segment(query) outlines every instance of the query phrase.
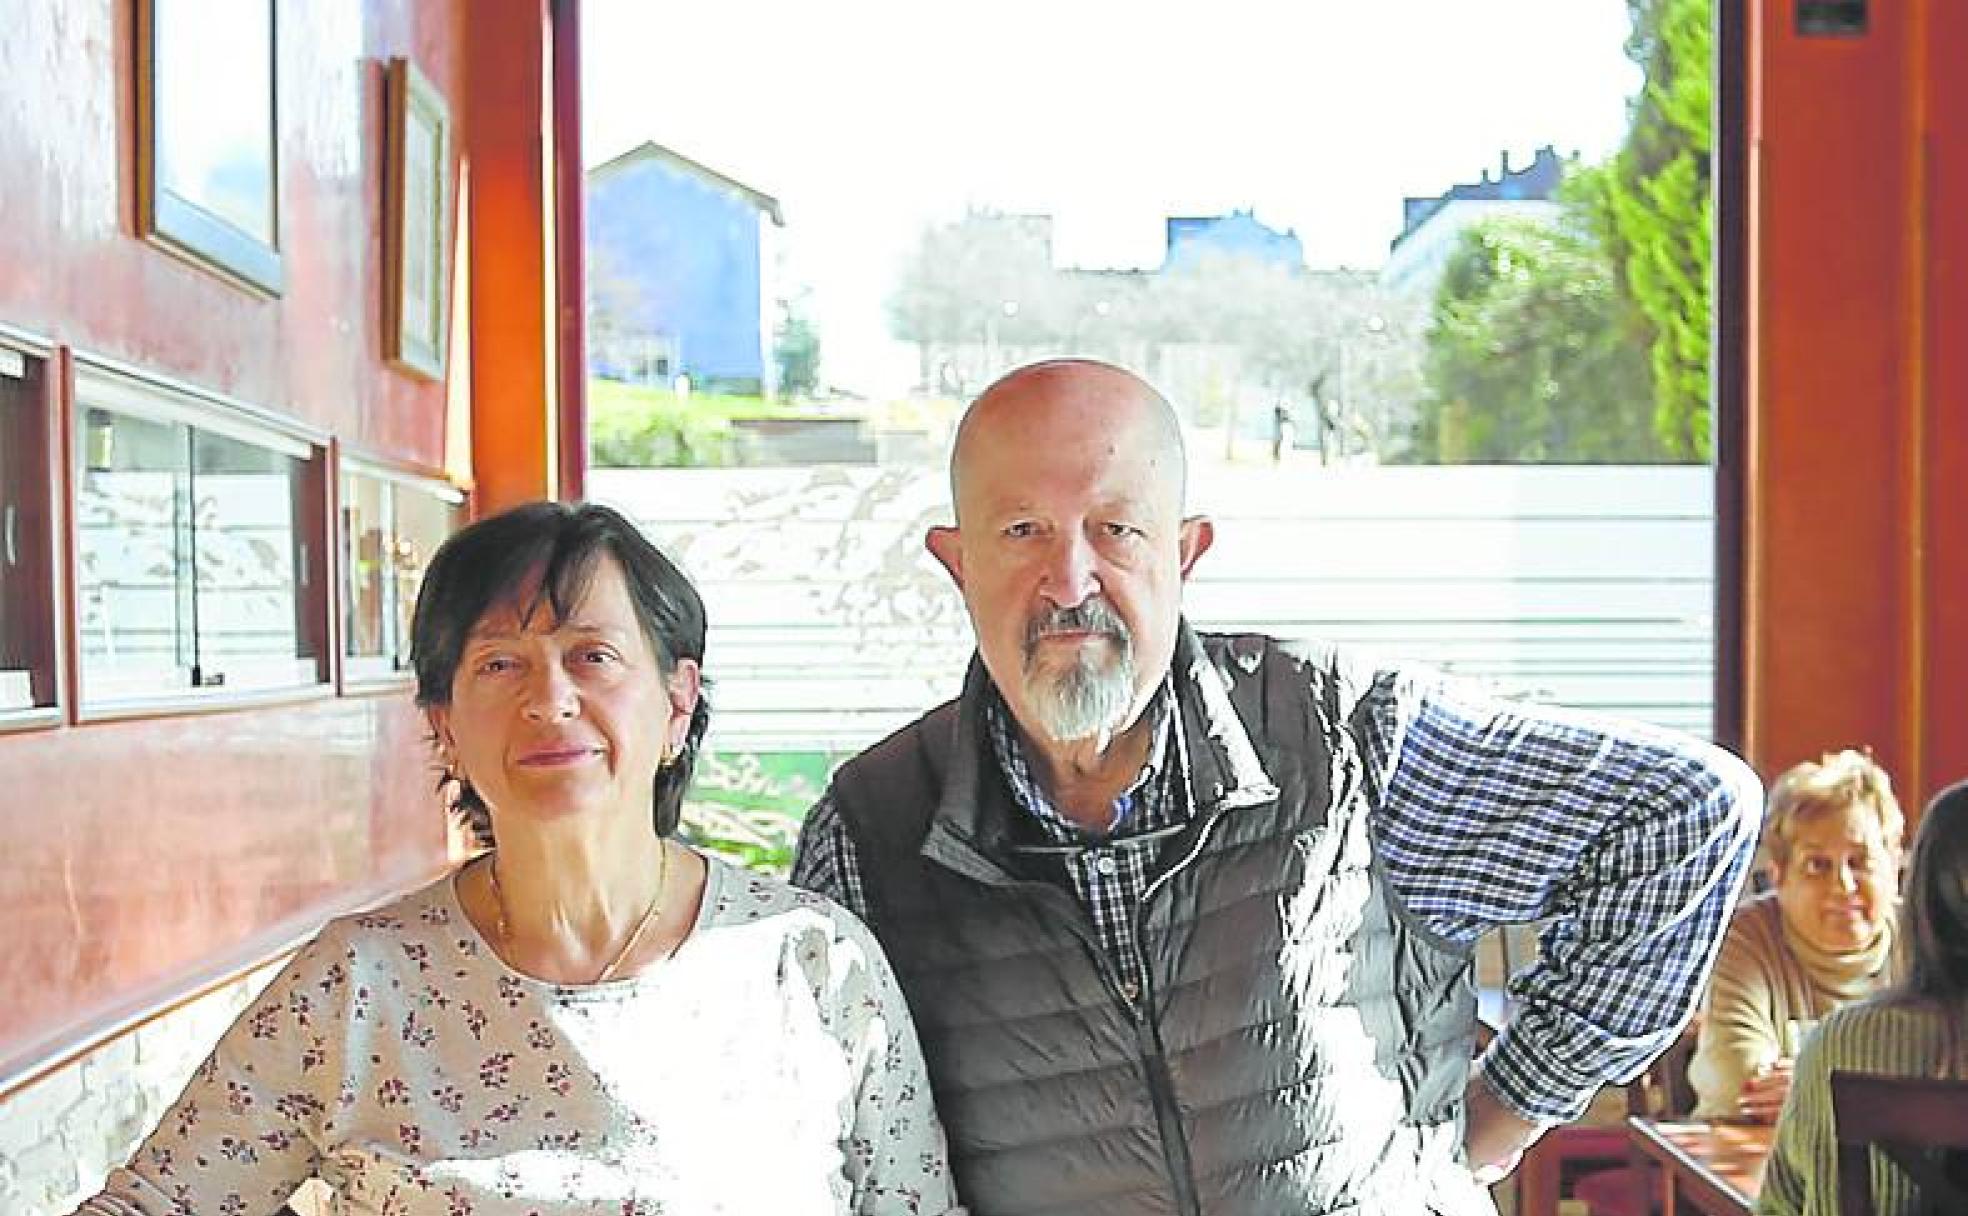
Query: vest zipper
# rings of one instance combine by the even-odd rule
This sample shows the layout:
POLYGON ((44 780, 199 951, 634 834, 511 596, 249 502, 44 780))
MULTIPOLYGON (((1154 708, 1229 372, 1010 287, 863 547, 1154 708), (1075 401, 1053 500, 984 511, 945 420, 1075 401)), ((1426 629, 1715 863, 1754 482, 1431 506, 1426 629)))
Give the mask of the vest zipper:
POLYGON ((1142 949, 1148 905, 1174 875, 1190 866, 1204 849, 1220 816, 1220 806, 1214 805, 1200 816, 1202 822, 1195 841, 1185 856, 1159 874, 1145 890, 1135 913, 1135 939, 1142 961, 1140 1002, 1134 1007, 1139 1028, 1139 1040, 1167 1168, 1179 1212, 1187 1216, 1202 1216, 1194 1175, 1193 1162, 1156 1011, 1153 967, 1142 949))

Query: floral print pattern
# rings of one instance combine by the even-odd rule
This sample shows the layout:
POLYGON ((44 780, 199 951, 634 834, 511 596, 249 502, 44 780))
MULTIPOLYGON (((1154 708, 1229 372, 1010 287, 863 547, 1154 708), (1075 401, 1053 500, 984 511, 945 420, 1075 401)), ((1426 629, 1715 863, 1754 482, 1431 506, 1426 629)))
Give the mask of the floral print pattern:
POLYGON ((508 970, 465 918, 448 877, 382 910, 331 922, 235 1023, 149 1138, 81 1214, 271 1213, 309 1176, 324 1178, 347 1216, 560 1216, 571 1213, 812 1213, 816 1216, 959 1213, 918 1044, 892 973, 866 928, 826 900, 712 861, 696 929, 672 958, 641 975, 600 985, 555 985, 508 970))

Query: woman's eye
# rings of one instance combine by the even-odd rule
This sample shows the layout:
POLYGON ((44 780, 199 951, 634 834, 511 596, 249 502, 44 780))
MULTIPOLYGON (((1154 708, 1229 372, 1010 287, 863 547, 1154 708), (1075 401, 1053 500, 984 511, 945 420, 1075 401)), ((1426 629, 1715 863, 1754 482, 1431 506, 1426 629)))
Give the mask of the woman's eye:
POLYGON ((607 664, 615 659, 614 653, 604 648, 594 648, 581 652, 581 657, 583 662, 593 665, 607 664))
POLYGON ((493 675, 500 674, 512 670, 516 665, 516 661, 506 656, 493 656, 481 660, 478 666, 478 671, 483 674, 493 675))

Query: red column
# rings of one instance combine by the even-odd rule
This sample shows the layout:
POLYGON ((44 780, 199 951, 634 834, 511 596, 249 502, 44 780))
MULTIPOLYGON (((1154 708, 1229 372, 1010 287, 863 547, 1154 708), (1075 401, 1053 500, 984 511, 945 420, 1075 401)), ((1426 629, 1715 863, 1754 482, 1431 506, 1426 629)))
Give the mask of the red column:
POLYGON ((1755 0, 1752 31, 1749 483, 1746 510, 1746 745, 1765 775, 1834 746, 1870 744, 1912 802, 1968 765, 1968 727, 1961 724, 1968 657, 1962 618, 1968 551, 1961 495, 1968 477, 1963 365, 1943 336, 1964 333, 1963 235, 1944 219, 1968 206, 1961 161, 1968 147, 1961 73, 1948 70, 1968 49, 1960 6, 1924 0, 1870 5, 1868 31, 1857 37, 1811 37, 1795 31, 1795 0, 1755 0))
POLYGON ((549 260, 550 178, 545 136, 550 29, 544 0, 475 0, 466 19, 466 88, 470 113, 465 146, 471 165, 470 227, 471 363, 473 395, 472 447, 477 507, 482 514, 554 494, 554 390, 549 306, 553 298, 554 272, 549 260))

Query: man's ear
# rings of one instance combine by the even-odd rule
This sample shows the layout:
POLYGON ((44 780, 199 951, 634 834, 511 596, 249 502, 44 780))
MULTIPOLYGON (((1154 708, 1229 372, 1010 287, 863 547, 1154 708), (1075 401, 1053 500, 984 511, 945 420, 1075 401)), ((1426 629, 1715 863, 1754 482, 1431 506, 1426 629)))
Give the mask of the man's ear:
POLYGON ((1186 580, 1190 575, 1196 563, 1213 544, 1214 534, 1213 523, 1207 516, 1192 516, 1182 521, 1179 533, 1179 548, 1181 576, 1186 580))
POLYGON ((946 571, 959 591, 963 590, 962 559, 960 528, 953 526, 933 526, 926 532, 925 545, 931 554, 946 571))

